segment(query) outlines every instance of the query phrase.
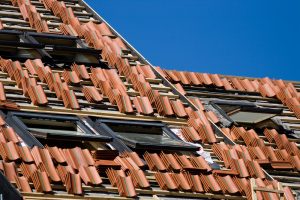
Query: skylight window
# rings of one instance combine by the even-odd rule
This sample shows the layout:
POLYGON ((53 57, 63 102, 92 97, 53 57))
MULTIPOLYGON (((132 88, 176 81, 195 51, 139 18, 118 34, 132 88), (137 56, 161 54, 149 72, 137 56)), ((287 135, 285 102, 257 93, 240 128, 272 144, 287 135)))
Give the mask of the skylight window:
POLYGON ((225 118, 229 119, 236 123, 240 125, 250 126, 261 127, 266 126, 270 126, 270 119, 274 117, 282 112, 282 109, 270 108, 260 107, 258 106, 254 103, 243 101, 230 101, 216 100, 211 102, 211 103, 214 107, 215 108, 222 111, 221 113, 223 114, 225 118))
POLYGON ((57 115, 34 113, 9 112, 8 116, 8 120, 15 129, 20 130, 18 133, 29 146, 35 145, 40 146, 57 143, 64 145, 75 145, 81 146, 83 142, 110 142, 113 140, 109 137, 98 134, 100 133, 96 133, 87 127, 84 122, 77 117, 73 116, 57 115))
POLYGON ((252 124, 256 124, 263 121, 271 118, 277 115, 275 114, 264 113, 252 112, 238 111, 228 116, 232 119, 232 120, 238 123, 252 124))
POLYGON ((193 151, 198 149, 198 147, 193 146, 184 142, 177 137, 174 133, 163 124, 158 122, 144 122, 132 121, 110 120, 106 120, 100 119, 102 120, 97 120, 97 123, 105 123, 107 127, 109 127, 113 134, 122 141, 128 146, 133 149, 140 150, 147 150, 151 149, 156 150, 176 150, 189 151, 193 151))

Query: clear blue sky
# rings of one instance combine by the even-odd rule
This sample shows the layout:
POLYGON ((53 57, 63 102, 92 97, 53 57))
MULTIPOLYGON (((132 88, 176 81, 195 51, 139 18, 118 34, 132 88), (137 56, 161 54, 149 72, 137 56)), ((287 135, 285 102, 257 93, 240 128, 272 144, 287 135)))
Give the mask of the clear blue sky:
POLYGON ((300 80, 300 0, 290 0, 286 1, 278 0, 86 0, 95 10, 154 65, 170 69, 184 70, 232 75, 279 78, 291 80, 300 80))

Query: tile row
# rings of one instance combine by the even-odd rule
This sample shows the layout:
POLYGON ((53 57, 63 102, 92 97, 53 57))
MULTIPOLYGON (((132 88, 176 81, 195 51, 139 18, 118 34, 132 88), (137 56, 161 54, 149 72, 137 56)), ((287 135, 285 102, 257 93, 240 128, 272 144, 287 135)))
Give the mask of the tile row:
POLYGON ((293 112, 294 112, 298 119, 300 115, 299 104, 300 106, 299 95, 294 85, 290 82, 287 82, 280 79, 278 80, 273 80, 269 78, 265 78, 257 79, 250 80, 246 78, 230 77, 221 76, 217 74, 198 73, 192 72, 186 72, 171 70, 164 70, 160 69, 159 71, 169 80, 173 83, 179 83, 185 86, 197 86, 212 87, 221 88, 232 91, 235 90, 250 92, 255 92, 259 93, 264 97, 277 98, 293 112))

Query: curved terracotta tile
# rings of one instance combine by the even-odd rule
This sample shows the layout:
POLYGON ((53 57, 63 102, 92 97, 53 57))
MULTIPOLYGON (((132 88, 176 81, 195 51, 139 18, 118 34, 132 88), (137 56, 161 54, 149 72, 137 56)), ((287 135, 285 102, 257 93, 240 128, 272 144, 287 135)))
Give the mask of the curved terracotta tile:
POLYGON ((225 193, 234 194, 239 193, 239 189, 238 188, 232 179, 231 176, 227 175, 228 176, 217 176, 218 183, 219 183, 222 188, 223 192, 225 193))
POLYGON ((64 105, 67 108, 76 109, 80 109, 80 106, 77 99, 75 94, 73 90, 64 90, 66 89, 62 90, 62 97, 64 105))
POLYGON ((59 74, 57 73, 52 73, 48 72, 46 75, 45 80, 47 83, 48 87, 50 90, 55 92, 59 99, 62 98, 59 96, 61 95, 56 93, 61 93, 60 92, 60 91, 57 85, 56 84, 62 84, 61 78, 59 74), (56 85, 56 87, 54 86, 56 85))
POLYGON ((197 86, 202 84, 202 83, 198 78, 196 74, 197 73, 191 72, 186 72, 186 77, 190 80, 190 84, 195 85, 197 86))
POLYGON ((284 187, 283 190, 284 194, 284 198, 287 200, 295 200, 295 198, 292 191, 289 187, 284 187))
POLYGON ((189 98, 196 107, 201 110, 204 111, 205 109, 202 103, 199 98, 189 98))
POLYGON ((200 193, 204 192, 204 191, 199 175, 194 175, 187 173, 184 174, 184 175, 186 178, 188 182, 191 187, 191 189, 193 192, 197 192, 200 193))
POLYGON ((218 117, 216 116, 214 112, 210 111, 206 111, 208 112, 205 112, 206 116, 216 124, 220 122, 218 117))
POLYGON ((210 74, 210 77, 214 85, 218 87, 223 87, 224 85, 219 75, 217 74, 210 74))
POLYGON ((93 103, 98 103, 102 101, 103 99, 103 98, 100 94, 99 92, 95 87, 91 86, 83 86, 83 87, 82 91, 84 95, 88 102, 93 103))
POLYGON ((245 163, 243 159, 234 159, 233 159, 231 164, 230 162, 230 165, 231 169, 236 170, 239 174, 240 177, 245 178, 250 176, 248 175, 250 175, 248 171, 245 163))
POLYGON ((233 77, 232 77, 230 78, 229 78, 236 90, 245 91, 245 90, 241 83, 241 80, 237 78, 233 77))
POLYGON ((240 81, 240 82, 243 87, 243 89, 244 87, 246 91, 251 92, 255 92, 256 91, 252 84, 249 80, 250 79, 244 79, 240 81))
POLYGON ((145 165, 145 163, 139 156, 136 152, 123 152, 121 155, 124 157, 128 156, 129 157, 133 160, 138 167, 143 168, 145 165))
POLYGON ((293 166, 296 170, 300 171, 300 158, 297 156, 291 156, 290 159, 290 161, 293 166))
POLYGON ((4 87, 2 82, 0 82, 0 100, 2 101, 6 101, 6 96, 4 87))
POLYGON ((68 84, 75 84, 75 85, 80 83, 80 80, 76 72, 74 71, 68 71, 64 70, 62 74, 62 78, 63 77, 65 82, 68 84))
POLYGON ((75 174, 75 172, 73 168, 69 165, 64 166, 64 165, 59 164, 57 167, 57 171, 63 183, 67 182, 66 181, 66 177, 68 173, 75 174))
POLYGON ((102 181, 95 167, 93 166, 85 167, 81 166, 79 169, 79 174, 83 181, 86 185, 98 185, 102 183, 102 181))
POLYGON ((180 83, 178 83, 174 84, 174 85, 179 92, 184 95, 186 95, 186 92, 180 83))
POLYGON ((228 80, 227 78, 222 78, 221 80, 223 84, 225 89, 228 90, 234 90, 233 86, 231 84, 228 80))
POLYGON ((118 181, 117 180, 117 185, 119 193, 120 196, 131 197, 136 197, 137 195, 137 194, 135 190, 134 186, 132 182, 132 180, 130 176, 126 177, 119 176, 117 179, 118 181))
POLYGON ((184 106, 180 100, 171 100, 171 105, 173 109, 173 110, 177 117, 187 117, 187 114, 185 110, 184 106))
POLYGON ((194 166, 196 168, 207 171, 211 171, 212 169, 207 162, 202 156, 196 156, 198 157, 192 156, 190 158, 191 162, 194 166))
POLYGON ((4 175, 5 175, 7 179, 11 182, 15 182, 15 178, 16 180, 17 174, 16 167, 14 162, 3 162, 4 175))
POLYGON ((3 159, 12 161, 16 161, 16 160, 20 159, 20 157, 16 148, 15 143, 11 142, 6 142, 8 143, 0 143, 0 153, 3 159))
POLYGON ((126 171, 126 169, 134 170, 138 170, 140 169, 138 165, 136 165, 134 161, 129 157, 122 158, 118 156, 115 160, 117 163, 119 159, 120 162, 119 162, 121 165, 123 170, 126 171))
POLYGON ((32 174, 31 177, 33 181, 33 184, 34 186, 38 193, 39 192, 52 192, 52 189, 47 175, 46 172, 42 172, 38 170, 32 174))
POLYGON ((65 24, 61 23, 59 27, 60 31, 64 34, 66 35, 70 35, 73 36, 78 37, 79 35, 75 29, 70 25, 69 24, 65 24))
POLYGON ((149 65, 145 65, 138 67, 140 65, 137 65, 137 69, 139 73, 141 73, 147 78, 155 79, 156 77, 156 76, 149 65))
POLYGON ((129 176, 131 176, 133 183, 135 187, 144 188, 149 188, 150 186, 150 184, 145 175, 143 171, 141 170, 137 170, 133 169, 128 172, 129 176))
POLYGON ((161 152, 160 156, 164 164, 167 168, 167 169, 171 171, 173 170, 177 171, 181 170, 181 166, 180 165, 177 161, 173 154, 169 153, 165 153, 161 152))
POLYGON ((31 176, 36 170, 37 172, 37 168, 35 164, 27 164, 23 162, 23 163, 20 164, 20 168, 21 170, 23 175, 29 180, 31 180, 31 176))
POLYGON ((23 161, 23 162, 30 163, 34 162, 34 160, 31 154, 29 147, 25 146, 17 146, 17 149, 19 154, 23 161))
POLYGON ((3 130, 3 134, 8 141, 13 141, 11 142, 17 143, 21 141, 19 139, 13 128, 9 127, 6 127, 1 130, 3 130))
POLYGON ((52 73, 52 71, 50 67, 49 66, 43 67, 44 66, 39 66, 37 70, 37 73, 39 78, 42 82, 46 82, 46 76, 48 73, 52 73))
POLYGON ((48 150, 46 149, 39 149, 39 150, 41 157, 42 161, 45 166, 47 174, 48 174, 52 181, 59 182, 60 180, 60 178, 53 163, 52 159, 48 150))
POLYGON ((79 174, 77 174, 67 173, 66 176, 66 181, 65 186, 66 184, 66 189, 68 192, 68 193, 80 195, 83 194, 82 186, 81 181, 79 174))
POLYGON ((64 154, 62 150, 63 149, 60 149, 57 147, 56 146, 52 147, 47 146, 46 148, 47 148, 52 158, 58 163, 66 163, 66 159, 64 154))
POLYGON ((253 159, 266 160, 267 160, 267 157, 266 156, 260 147, 248 147, 249 152, 253 159))
POLYGON ((146 152, 145 151, 144 158, 147 163, 150 170, 155 171, 159 171, 157 170, 164 171, 166 170, 166 168, 159 156, 155 153, 151 153, 146 152))
POLYGON ((148 98, 149 97, 134 97, 133 100, 133 104, 134 104, 136 109, 138 113, 146 115, 152 115, 153 113, 154 112, 150 102, 148 98))
POLYGON ((172 173, 171 175, 173 179, 177 184, 179 189, 183 191, 189 191, 191 190, 191 186, 187 180, 183 173, 172 173))
POLYGON ((113 35, 108 26, 103 22, 102 23, 98 25, 98 29, 101 33, 103 35, 113 35))
POLYGON ((35 146, 31 149, 31 153, 33 157, 34 161, 37 166, 39 166, 39 164, 43 162, 39 151, 39 147, 35 146))
POLYGON ((82 153, 88 165, 92 166, 95 165, 95 162, 89 150, 87 149, 82 149, 82 153))
POLYGON ((276 94, 269 84, 265 83, 267 84, 261 84, 259 88, 259 90, 262 95, 262 96, 267 97, 274 97, 276 94))
POLYGON ((116 101, 119 111, 123 113, 132 113, 134 112, 133 109, 130 97, 126 94, 120 94, 116 96, 116 101))
POLYGON ((187 170, 192 169, 194 169, 194 167, 191 162, 187 157, 186 155, 183 155, 175 153, 174 155, 177 161, 181 166, 182 168, 187 170))
POLYGON ((276 129, 264 129, 264 134, 269 142, 272 143, 273 142, 276 135, 278 135, 278 131, 277 133, 276 129))
POLYGON ((210 77, 207 73, 197 73, 196 75, 200 82, 206 85, 212 85, 213 83, 210 77))
POLYGON ((213 175, 209 174, 211 175, 205 175, 201 174, 200 177, 201 181, 203 185, 204 190, 207 192, 218 193, 222 192, 222 190, 216 179, 215 179, 213 175))
POLYGON ((180 80, 176 75, 176 73, 173 73, 176 71, 172 70, 164 70, 164 71, 166 75, 166 77, 169 81, 177 83, 178 82, 180 82, 180 80))
POLYGON ((37 70, 39 66, 42 66, 43 68, 43 64, 40 59, 30 60, 32 59, 27 59, 25 63, 24 64, 25 66, 32 75, 37 75, 36 69, 37 70))
POLYGON ((28 181, 26 177, 22 176, 23 177, 16 177, 15 182, 16 180, 16 184, 20 191, 21 190, 22 192, 31 193, 32 191, 28 181))
POLYGON ((187 78, 186 73, 187 72, 179 71, 175 71, 176 76, 179 78, 180 82, 184 85, 189 85, 190 84, 190 80, 187 78))
POLYGON ((155 172, 155 177, 157 182, 162 190, 177 190, 178 188, 178 184, 176 184, 176 183, 173 179, 171 175, 171 173, 165 173, 157 172, 156 174, 155 172))
POLYGON ((41 85, 36 85, 38 86, 29 86, 28 89, 28 93, 31 100, 34 105, 44 105, 48 104, 48 100, 46 95, 41 85))
POLYGON ((199 142, 201 139, 199 135, 196 130, 192 127, 189 127, 185 126, 181 128, 181 131, 182 135, 185 139, 186 140, 190 142, 199 142))
POLYGON ((118 177, 126 177, 126 175, 124 171, 122 170, 115 170, 111 168, 109 168, 105 171, 110 182, 113 187, 117 186, 118 177))
POLYGON ((261 167, 260 166, 257 161, 253 160, 255 161, 247 161, 247 168, 249 171, 252 177, 253 176, 254 176, 258 178, 264 178, 266 177, 264 172, 263 172, 261 167))
POLYGON ((66 150, 66 152, 69 152, 69 154, 71 157, 71 158, 75 165, 75 169, 79 169, 80 165, 81 166, 87 167, 88 165, 87 161, 83 153, 81 148, 77 147, 74 147, 76 148, 66 150))

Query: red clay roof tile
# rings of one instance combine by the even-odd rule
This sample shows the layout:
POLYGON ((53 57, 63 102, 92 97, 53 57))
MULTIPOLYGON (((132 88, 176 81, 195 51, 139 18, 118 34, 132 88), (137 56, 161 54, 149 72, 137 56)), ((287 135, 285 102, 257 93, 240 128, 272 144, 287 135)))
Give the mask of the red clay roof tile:
POLYGON ((67 191, 68 191, 68 193, 80 195, 83 193, 81 181, 81 179, 79 175, 80 174, 75 174, 68 172, 66 175, 66 183, 65 183, 67 191))
POLYGON ((7 179, 11 182, 15 182, 15 178, 16 180, 17 174, 16 167, 14 162, 3 162, 4 175, 5 175, 7 179))
POLYGON ((79 174, 83 181, 86 185, 98 185, 102 183, 102 181, 95 167, 93 166, 85 167, 81 166, 79 169, 79 174))
POLYGON ((157 172, 156 174, 155 172, 155 177, 157 182, 159 185, 161 189, 166 190, 176 190, 178 189, 178 185, 176 183, 173 179, 171 175, 171 173, 165 173, 157 172))
POLYGON ((204 192, 204 191, 199 175, 194 175, 187 173, 185 174, 184 174, 186 178, 186 179, 189 183, 190 187, 191 185, 191 189, 193 192, 197 192, 201 193, 204 192))
POLYGON ((201 139, 199 135, 196 130, 192 127, 185 126, 183 127, 182 127, 181 131, 182 135, 187 141, 192 142, 199 142, 201 139))
POLYGON ((43 165, 44 164, 46 171, 48 175, 52 181, 56 182, 60 181, 60 178, 57 172, 51 157, 49 151, 46 149, 39 149, 40 154, 42 161, 43 165))
POLYGON ((6 101, 6 96, 4 87, 2 82, 0 82, 0 101, 6 101))
POLYGON ((56 146, 52 147, 47 146, 46 148, 47 148, 51 156, 56 162, 61 164, 66 163, 66 159, 64 154, 62 150, 63 149, 60 149, 57 147, 56 146))
POLYGON ((150 186, 150 184, 145 175, 143 171, 141 170, 137 170, 131 169, 133 170, 130 170, 128 174, 129 174, 130 177, 131 175, 132 181, 135 187, 144 188, 149 188, 150 186))
POLYGON ((15 161, 19 159, 20 159, 20 157, 16 148, 16 146, 14 142, 9 142, 5 143, 0 143, 0 152, 1 156, 4 160, 15 161))
POLYGON ((117 185, 120 196, 131 197, 136 197, 137 195, 137 194, 134 187, 131 177, 129 175, 128 177, 118 176, 117 181, 117 185))
POLYGON ((23 192, 30 193, 32 192, 31 188, 26 177, 22 176, 23 177, 16 177, 15 179, 17 187, 23 192))
POLYGON ((64 79, 64 80, 67 84, 71 84, 78 85, 80 82, 80 80, 76 72, 74 71, 70 71, 64 70, 62 74, 62 76, 64 79))
POLYGON ((2 128, 3 134, 7 141, 11 141, 15 143, 21 142, 20 141, 13 128, 9 127, 4 127, 6 128, 2 128))
POLYGON ((174 170, 177 171, 181 170, 181 166, 180 165, 177 161, 173 154, 169 153, 165 153, 161 152, 160 156, 162 160, 162 161, 168 170, 170 171, 174 170))
POLYGON ((149 170, 158 171, 156 170, 165 171, 166 169, 166 167, 160 158, 156 153, 151 153, 145 152, 144 157, 145 161, 147 162, 148 166, 151 169, 149 170))
POLYGON ((46 173, 47 172, 42 172, 38 170, 34 172, 31 176, 33 183, 33 184, 35 188, 38 192, 52 192, 52 190, 50 182, 46 173))
POLYGON ((34 162, 34 160, 31 154, 29 147, 25 146, 17 146, 17 149, 20 156, 23 161, 23 162, 30 163, 34 162))
POLYGON ((185 110, 184 106, 180 100, 171 100, 171 105, 175 114, 177 115, 175 116, 182 117, 187 117, 187 114, 185 110))

